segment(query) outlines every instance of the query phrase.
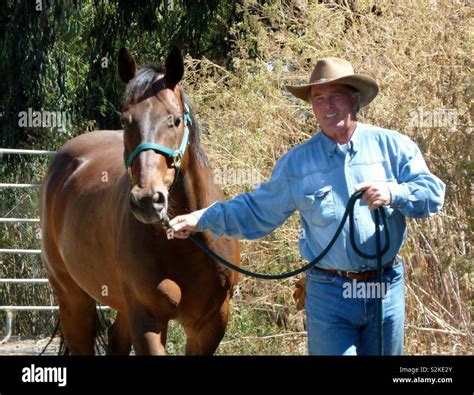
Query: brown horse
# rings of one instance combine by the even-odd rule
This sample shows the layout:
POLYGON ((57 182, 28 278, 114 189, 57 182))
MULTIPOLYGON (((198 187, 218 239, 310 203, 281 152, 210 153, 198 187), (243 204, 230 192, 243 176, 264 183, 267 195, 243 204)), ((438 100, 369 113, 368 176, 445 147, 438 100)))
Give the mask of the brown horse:
MULTIPOLYGON (((183 327, 187 338, 186 354, 213 354, 225 333, 232 290, 238 279, 236 273, 222 267, 197 248, 190 240, 168 239, 163 224, 170 217, 203 208, 224 197, 213 181, 213 175, 200 144, 198 127, 187 97, 179 85, 184 73, 183 58, 175 46, 167 57, 164 70, 155 65, 147 64, 138 67, 133 57, 124 49, 120 51, 118 61, 119 76, 127 85, 122 115, 123 131, 97 131, 83 134, 67 142, 54 157, 44 182, 41 198, 42 255, 49 279, 59 305, 59 318, 65 343, 71 354, 93 354, 96 331, 96 300, 117 310, 116 320, 109 330, 108 354, 129 354, 132 346, 137 354, 164 354, 169 320, 176 319, 183 327), (124 167, 124 155, 128 164, 124 167)), ((215 238, 207 231, 197 236, 214 251, 235 263, 239 263, 239 249, 237 240, 225 237, 215 238)))

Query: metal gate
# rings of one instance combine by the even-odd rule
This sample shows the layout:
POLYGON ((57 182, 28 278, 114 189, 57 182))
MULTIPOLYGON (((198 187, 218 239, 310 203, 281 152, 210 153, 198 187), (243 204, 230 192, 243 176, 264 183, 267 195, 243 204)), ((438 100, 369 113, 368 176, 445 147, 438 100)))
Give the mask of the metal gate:
MULTIPOLYGON (((34 306, 0 305, 0 311, 6 311, 5 329, 6 334, 4 338, 0 340, 0 344, 8 341, 12 334, 12 330, 14 313, 18 311, 47 311, 58 310, 58 306, 34 306)), ((37 150, 7 149, 0 148, 0 158, 4 155, 46 155, 50 156, 54 155, 57 151, 37 150)), ((7 284, 39 284, 48 283, 48 279, 44 278, 0 278, 0 286, 7 284)), ((18 249, 0 248, 0 256, 6 254, 34 254, 41 255, 41 249, 18 249)), ((40 223, 39 218, 0 218, 0 223, 6 224, 19 223, 40 223)), ((42 184, 22 184, 0 183, 0 190, 4 190, 10 188, 28 188, 39 189, 42 184)), ((97 306, 101 309, 109 309, 109 306, 97 306)))

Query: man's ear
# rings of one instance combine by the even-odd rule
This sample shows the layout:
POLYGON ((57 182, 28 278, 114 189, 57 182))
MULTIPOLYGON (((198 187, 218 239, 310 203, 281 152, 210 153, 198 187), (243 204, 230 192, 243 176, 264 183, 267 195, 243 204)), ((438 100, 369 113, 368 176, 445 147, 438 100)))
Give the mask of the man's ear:
POLYGON ((183 60, 180 49, 176 45, 172 47, 172 48, 165 62, 165 72, 164 81, 166 87, 172 89, 180 82, 183 77, 184 73, 184 65, 183 60))
POLYGON ((126 48, 122 47, 119 51, 118 56, 118 69, 119 75, 121 79, 124 83, 128 83, 135 75, 137 68, 137 64, 133 56, 129 54, 126 48))

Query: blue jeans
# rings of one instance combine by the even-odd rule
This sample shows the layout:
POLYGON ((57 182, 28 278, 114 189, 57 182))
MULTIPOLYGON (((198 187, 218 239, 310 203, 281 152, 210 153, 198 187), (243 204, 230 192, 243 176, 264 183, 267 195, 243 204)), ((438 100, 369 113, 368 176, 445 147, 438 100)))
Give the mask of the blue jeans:
POLYGON ((403 351, 404 322, 405 316, 404 283, 404 272, 402 261, 384 272, 382 286, 378 285, 376 280, 364 282, 356 282, 343 277, 312 268, 307 272, 306 293, 306 304, 308 343, 308 354, 313 355, 378 355, 378 297, 383 295, 383 335, 384 355, 401 355, 403 351))

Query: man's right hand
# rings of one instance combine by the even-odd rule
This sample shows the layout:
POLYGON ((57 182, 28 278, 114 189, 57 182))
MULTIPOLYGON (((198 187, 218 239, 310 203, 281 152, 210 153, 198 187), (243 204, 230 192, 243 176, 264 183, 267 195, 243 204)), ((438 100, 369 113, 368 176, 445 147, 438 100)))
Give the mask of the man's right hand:
POLYGON ((192 214, 181 215, 174 218, 170 221, 170 225, 173 230, 173 236, 177 238, 183 239, 187 238, 192 234, 198 231, 198 217, 192 214))

